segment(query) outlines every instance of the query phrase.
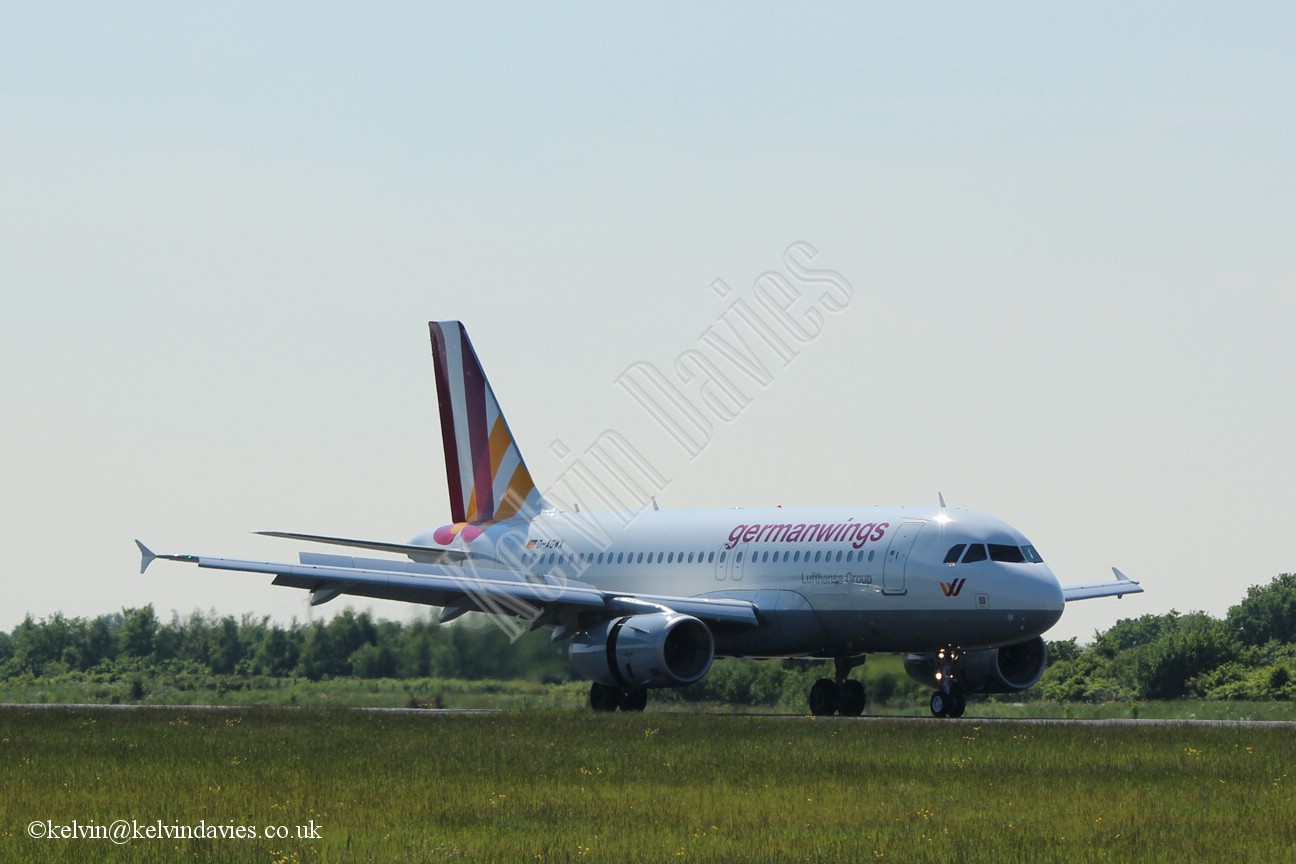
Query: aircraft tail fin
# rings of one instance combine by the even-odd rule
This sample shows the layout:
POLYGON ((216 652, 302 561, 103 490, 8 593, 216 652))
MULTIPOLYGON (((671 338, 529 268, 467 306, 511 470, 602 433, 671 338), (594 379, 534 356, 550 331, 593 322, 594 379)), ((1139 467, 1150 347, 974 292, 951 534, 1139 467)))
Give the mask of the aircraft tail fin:
POLYGON ((536 515, 547 505, 533 481, 473 348, 463 324, 458 321, 429 322, 436 377, 436 383, 452 518, 455 523, 481 523, 511 518, 518 515, 536 515))

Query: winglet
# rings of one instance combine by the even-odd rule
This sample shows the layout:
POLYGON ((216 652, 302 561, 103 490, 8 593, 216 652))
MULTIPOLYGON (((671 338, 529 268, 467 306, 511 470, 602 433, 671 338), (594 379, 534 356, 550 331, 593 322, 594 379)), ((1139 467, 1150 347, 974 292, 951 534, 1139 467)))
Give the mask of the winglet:
MULTIPOLYGON (((1133 580, 1113 565, 1112 570, 1118 582, 1127 583, 1133 587, 1135 593, 1141 593, 1143 590, 1137 581, 1133 580)), ((1123 593, 1115 594, 1119 600, 1124 597, 1123 593)))
POLYGON ((194 563, 200 563, 199 556, 189 555, 167 554, 155 553, 136 538, 135 542, 141 553, 141 557, 140 573, 143 574, 154 560, 159 559, 182 561, 194 563))
POLYGON ((155 552, 153 552, 138 539, 134 540, 141 553, 142 557, 140 568, 140 573, 144 574, 150 563, 158 557, 155 552))
POLYGON ((1127 594, 1137 594, 1145 592, 1138 581, 1127 576, 1117 568, 1113 567, 1113 572, 1116 577, 1114 581, 1068 585, 1062 586, 1065 601, 1070 601, 1113 596, 1119 598, 1127 594))

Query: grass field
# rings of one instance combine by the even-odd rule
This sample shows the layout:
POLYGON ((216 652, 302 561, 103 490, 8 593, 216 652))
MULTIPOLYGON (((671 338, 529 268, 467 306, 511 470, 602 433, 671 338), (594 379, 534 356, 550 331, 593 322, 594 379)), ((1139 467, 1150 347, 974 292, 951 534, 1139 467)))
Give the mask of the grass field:
MULTIPOLYGON (((152 675, 81 673, 50 677, 23 676, 0 682, 0 704, 107 704, 331 707, 436 707, 460 709, 484 708, 518 711, 583 710, 588 700, 588 681, 554 683, 514 680, 410 679, 366 679, 346 677, 317 681, 295 678, 158 673, 152 675)), ((971 697, 968 707, 968 717, 1087 719, 1134 718, 1296 721, 1296 702, 1184 699, 1151 702, 1059 703, 1032 700, 1029 693, 1005 697, 971 697)), ((895 681, 908 682, 899 656, 879 655, 855 675, 865 683, 870 695, 868 713, 876 716, 928 717, 929 690, 915 685, 897 688, 895 681), (879 693, 890 694, 884 701, 873 698, 879 693)), ((806 714, 806 692, 818 672, 812 670, 788 682, 776 703, 752 704, 737 700, 691 701, 681 692, 662 690, 652 692, 648 712, 806 714)))
POLYGON ((0 859, 36 861, 172 861, 184 858, 220 861, 732 861, 1075 862, 1296 861, 1296 729, 1251 727, 1035 725, 970 721, 822 719, 691 714, 595 715, 571 711, 449 716, 430 712, 387 714, 317 709, 138 709, 0 708, 0 859), (106 826, 121 818, 146 826, 280 826, 319 833, 316 839, 134 839, 124 848, 106 839, 32 839, 28 824, 106 826))

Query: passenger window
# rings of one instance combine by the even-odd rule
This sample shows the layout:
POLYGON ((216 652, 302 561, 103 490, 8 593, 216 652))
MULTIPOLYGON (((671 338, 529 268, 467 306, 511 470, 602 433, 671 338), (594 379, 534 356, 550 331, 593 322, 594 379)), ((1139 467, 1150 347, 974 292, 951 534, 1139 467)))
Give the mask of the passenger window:
POLYGON ((843 558, 843 552, 839 550, 836 554, 836 560, 837 562, 841 562, 843 558))
POLYGON ((720 556, 720 563, 724 563, 726 559, 727 553, 726 551, 721 551, 720 556))
POLYGON ((799 562, 800 558, 800 553, 801 552, 797 551, 793 553, 793 561, 795 562, 799 562))
POLYGON ((875 550, 870 550, 868 554, 868 561, 871 562, 875 559, 874 558, 875 550))
POLYGON ((713 563, 715 559, 715 552, 713 551, 708 554, 708 563, 713 563))
POLYGON ((989 549, 991 560, 999 562, 1010 563, 1023 563, 1025 560, 1022 549, 1016 546, 1004 544, 989 544, 989 549))
POLYGON ((970 544, 967 551, 962 560, 962 563, 971 563, 986 560, 987 556, 984 544, 970 544))
POLYGON ((957 563, 962 553, 966 547, 966 544, 958 544, 950 548, 945 557, 943 563, 949 565, 953 565, 957 563))
POLYGON ((739 551, 736 556, 734 563, 741 564, 743 559, 743 552, 739 551))
POLYGON ((693 563, 695 553, 690 552, 688 555, 688 563, 693 563))
POLYGON ((667 558, 667 562, 665 563, 673 563, 674 559, 674 553, 669 553, 667 558))

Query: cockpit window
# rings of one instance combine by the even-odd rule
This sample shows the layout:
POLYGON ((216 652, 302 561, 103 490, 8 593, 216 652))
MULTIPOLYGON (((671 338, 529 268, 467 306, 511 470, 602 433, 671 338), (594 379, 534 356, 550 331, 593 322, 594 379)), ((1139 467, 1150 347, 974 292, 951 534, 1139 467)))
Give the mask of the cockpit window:
POLYGON ((950 565, 956 564, 965 548, 967 544, 959 544, 950 548, 945 557, 943 563, 950 565))
POLYGON ((986 560, 987 556, 984 544, 970 544, 967 551, 962 560, 962 563, 971 563, 986 560))
POLYGON ((1042 563, 1043 559, 1036 549, 1031 545, 1022 546, 1022 552, 1026 561, 1030 563, 1042 563))
POLYGON ((1004 544, 989 544, 990 559, 997 562, 1014 563, 1023 563, 1025 559, 1022 549, 1016 546, 1004 544))

